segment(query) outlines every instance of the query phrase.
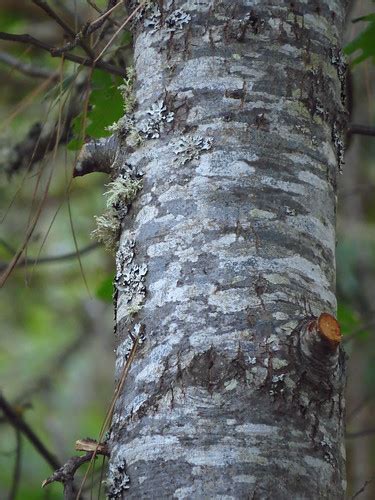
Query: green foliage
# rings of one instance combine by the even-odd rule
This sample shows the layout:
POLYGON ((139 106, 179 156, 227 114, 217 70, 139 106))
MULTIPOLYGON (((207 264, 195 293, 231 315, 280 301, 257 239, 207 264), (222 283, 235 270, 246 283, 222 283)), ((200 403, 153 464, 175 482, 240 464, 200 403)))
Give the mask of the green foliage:
POLYGON ((365 21, 369 23, 367 27, 361 32, 359 34, 353 41, 346 45, 344 51, 347 55, 351 55, 360 50, 361 54, 357 55, 352 61, 353 66, 371 57, 375 63, 375 13, 371 13, 373 14, 366 15, 353 20, 353 22, 365 21))
POLYGON ((113 287, 113 276, 111 273, 110 275, 106 276, 96 289, 95 294, 96 297, 105 302, 112 303, 113 287))
POLYGON ((73 121, 73 137, 68 145, 68 149, 75 151, 81 148, 87 137, 95 139, 111 135, 107 128, 115 122, 119 120, 123 113, 123 96, 118 88, 121 83, 121 78, 112 76, 100 70, 94 70, 92 77, 92 86, 89 98, 87 115, 85 120, 85 114, 83 110, 73 121))
POLYGON ((4 31, 10 33, 19 33, 25 26, 25 19, 21 12, 16 9, 11 9, 13 10, 8 10, 1 12, 0 21, 0 31, 4 31))

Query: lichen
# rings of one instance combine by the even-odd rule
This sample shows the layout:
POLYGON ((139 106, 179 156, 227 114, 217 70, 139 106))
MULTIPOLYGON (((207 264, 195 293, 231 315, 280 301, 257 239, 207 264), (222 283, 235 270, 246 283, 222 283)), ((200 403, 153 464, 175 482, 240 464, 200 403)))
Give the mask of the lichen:
POLYGON ((108 131, 114 133, 119 132, 130 129, 133 123, 133 118, 132 114, 134 111, 136 100, 134 90, 134 85, 136 74, 134 69, 132 66, 127 69, 127 78, 125 78, 122 84, 118 88, 122 95, 123 99, 123 105, 124 115, 116 122, 107 128, 108 131))
POLYGON ((107 208, 116 207, 120 205, 130 205, 136 197, 137 193, 142 189, 142 180, 138 179, 134 179, 127 177, 120 176, 112 182, 107 185, 108 189, 104 194, 107 198, 107 208))
POLYGON ((202 152, 210 150, 212 146, 212 139, 208 137, 205 138, 198 135, 191 135, 193 136, 182 137, 179 139, 174 149, 174 152, 177 156, 176 160, 179 164, 183 165, 189 161, 199 158, 202 152))
POLYGON ((122 242, 117 252, 116 259, 116 272, 114 284, 116 288, 121 294, 121 298, 125 303, 126 311, 125 315, 128 323, 141 309, 146 296, 145 278, 148 268, 146 263, 139 265, 133 262, 135 242, 132 238, 122 242))
POLYGON ((149 1, 146 4, 137 17, 137 21, 140 21, 143 17, 143 23, 144 27, 150 29, 150 33, 152 34, 163 28, 165 28, 167 32, 171 33, 182 29, 184 25, 189 24, 191 20, 191 16, 180 8, 173 11, 165 18, 163 23, 161 12, 158 6, 149 1))
POLYGON ((334 144, 338 166, 338 172, 342 174, 344 162, 345 145, 343 132, 340 126, 338 121, 334 121, 332 127, 332 132, 331 130, 333 144, 334 144))
POLYGON ((138 193, 142 188, 142 179, 143 173, 125 163, 120 170, 118 177, 112 182, 107 185, 109 189, 103 194, 107 198, 106 202, 107 210, 102 216, 95 216, 96 224, 96 229, 91 232, 91 237, 104 244, 106 250, 112 253, 118 248, 118 244, 121 222, 128 212, 129 207, 136 197, 138 193))
POLYGON ((155 139, 160 137, 160 133, 164 130, 166 124, 172 122, 174 118, 174 113, 168 110, 163 100, 161 99, 152 105, 146 112, 148 116, 144 119, 139 122, 136 126, 137 130, 142 137, 146 139, 155 139))
POLYGON ((110 460, 108 474, 106 481, 106 486, 108 498, 110 500, 116 500, 122 498, 125 491, 129 489, 130 485, 130 479, 126 472, 126 462, 124 458, 116 457, 117 458, 110 460))
POLYGON ((120 221, 117 213, 115 209, 111 208, 104 213, 100 216, 94 216, 96 223, 96 227, 91 233, 91 237, 97 241, 103 244, 107 252, 115 253, 118 243, 120 227, 120 221))

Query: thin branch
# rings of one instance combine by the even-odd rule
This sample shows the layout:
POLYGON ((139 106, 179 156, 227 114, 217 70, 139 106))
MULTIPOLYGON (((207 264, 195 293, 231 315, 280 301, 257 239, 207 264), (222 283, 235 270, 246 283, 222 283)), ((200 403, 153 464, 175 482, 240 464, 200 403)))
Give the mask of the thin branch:
MULTIPOLYGON (((106 11, 100 16, 95 20, 91 22, 87 28, 86 33, 90 33, 100 27, 103 23, 106 18, 117 8, 122 4, 120 3, 117 4, 117 0, 114 5, 111 8, 110 3, 109 1, 108 3, 108 7, 106 11)), ((92 3, 94 2, 89 2, 92 7, 92 3)))
POLYGON ((124 21, 105 46, 95 60, 95 62, 100 60, 106 50, 107 50, 114 40, 123 29, 139 11, 143 8, 146 3, 146 0, 143 0, 133 11, 124 21))
POLYGON ((17 491, 20 483, 21 471, 22 446, 22 438, 21 433, 19 429, 15 429, 16 443, 16 455, 13 473, 12 478, 12 482, 10 490, 8 497, 8 500, 15 500, 17 496, 17 491))
POLYGON ((52 80, 57 80, 59 76, 57 72, 51 72, 44 68, 35 66, 31 64, 25 63, 19 59, 11 55, 6 52, 0 51, 0 62, 6 64, 22 73, 22 74, 36 78, 49 78, 52 80))
POLYGON ((365 125, 355 124, 350 124, 348 128, 348 135, 353 134, 369 136, 375 136, 375 127, 365 125))
POLYGON ((23 419, 12 407, 0 392, 0 407, 7 418, 10 424, 16 429, 17 429, 25 435, 34 447, 45 460, 53 469, 57 469, 61 467, 60 463, 57 459, 47 448, 35 433, 32 429, 23 419))
MULTIPOLYGON (((9 34, 11 33, 0 32, 0 40, 12 41, 35 46, 50 53, 52 57, 59 57, 62 55, 55 52, 60 49, 52 47, 45 43, 27 34, 9 34)), ((126 73, 124 70, 101 60, 93 60, 89 58, 85 58, 69 53, 64 53, 64 59, 92 68, 94 66, 110 73, 125 77, 126 73)))
POLYGON ((14 254, 16 251, 16 249, 10 245, 2 238, 0 238, 0 243, 10 254, 14 254))
MULTIPOLYGON (((41 8, 48 16, 55 20, 58 25, 62 27, 65 32, 74 39, 76 39, 77 35, 63 19, 43 0, 32 0, 34 4, 41 8)), ((78 37, 77 42, 85 51, 92 60, 95 57, 93 52, 89 46, 83 41, 78 37)))
MULTIPOLYGON (((62 466, 57 469, 50 477, 43 481, 42 488, 53 482, 61 482, 64 487, 64 499, 68 500, 72 500, 76 498, 75 488, 73 484, 74 480, 74 475, 80 466, 92 459, 93 452, 89 452, 82 456, 76 456, 72 457, 62 466)), ((78 494, 77 498, 80 498, 80 494, 78 494)))
POLYGON ((74 5, 73 3, 73 8, 70 8, 70 6, 66 5, 66 0, 53 0, 53 3, 58 6, 59 9, 63 11, 68 16, 73 19, 78 23, 76 24, 82 24, 82 21, 76 8, 74 11, 74 5))
POLYGON ((353 495, 351 500, 353 500, 358 497, 361 493, 363 493, 368 485, 369 484, 374 480, 372 479, 366 481, 365 482, 362 488, 361 488, 353 495))
POLYGON ((367 436, 373 434, 375 434, 375 428, 372 428, 352 433, 346 433, 346 438, 350 438, 348 439, 354 438, 358 438, 367 436))
MULTIPOLYGON (((105 16, 109 16, 109 14, 120 4, 117 4, 117 0, 112 0, 112 3, 115 3, 114 7, 110 7, 111 0, 108 1, 107 10, 105 11, 101 10, 95 3, 94 1, 90 0, 86 0, 89 5, 100 14, 105 16)), ((120 25, 114 20, 108 17, 107 21, 116 26, 120 25)), ((93 21, 93 23, 99 22, 100 18, 96 19, 98 20, 93 21)))
MULTIPOLYGON (((47 264, 69 260, 77 256, 77 252, 73 251, 75 252, 71 252, 59 255, 42 257, 37 259, 28 257, 27 259, 20 259, 15 267, 19 267, 23 268, 36 265, 47 264)), ((80 255, 88 253, 98 248, 100 244, 96 242, 89 245, 78 251, 80 255)), ((0 262, 0 271, 4 270, 10 264, 7 262, 0 262)))

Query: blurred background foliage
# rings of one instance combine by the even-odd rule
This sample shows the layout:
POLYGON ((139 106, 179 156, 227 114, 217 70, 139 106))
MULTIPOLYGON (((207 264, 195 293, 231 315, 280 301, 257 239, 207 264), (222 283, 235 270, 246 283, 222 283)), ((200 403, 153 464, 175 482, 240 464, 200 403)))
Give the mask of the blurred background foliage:
MULTIPOLYGON (((108 178, 100 173, 72 179, 72 171, 80 145, 88 136, 96 138, 108 135, 106 127, 122 116, 122 101, 118 88, 122 78, 96 69, 81 69, 79 65, 50 55, 29 45, 0 41, 0 175, 1 223, 0 246, 0 268, 3 272, 24 239, 41 202, 42 208, 35 229, 27 243, 26 262, 21 258, 1 291, 0 312, 1 316, 0 391, 24 417, 35 432, 62 464, 74 453, 74 442, 81 437, 97 437, 113 391, 114 356, 113 352, 115 340, 112 331, 112 280, 114 269, 113 258, 90 240, 95 215, 102 213, 105 205, 103 195, 108 178), (55 126, 61 131, 61 148, 54 147, 55 139, 49 144, 50 153, 39 162, 31 162, 32 152, 17 158, 15 145, 53 131, 55 126), (27 76, 5 61, 7 55, 48 72, 50 79, 27 76), (76 253, 77 248, 84 251, 79 255, 57 261, 53 257, 76 253), (69 120, 69 133, 63 138, 64 120, 69 120)), ((347 398, 348 499, 366 485, 361 498, 375 498, 375 426, 374 422, 375 376, 375 161, 375 137, 349 135, 345 168, 339 186, 337 265, 338 315, 345 338, 345 348, 350 356, 347 398)), ((350 122, 375 126, 374 74, 375 38, 375 18, 373 2, 354 1, 346 35, 346 51, 352 63, 350 83, 350 122)), ((20 438, 0 413, 0 498, 9 498, 16 471, 21 475, 14 499, 62 498, 61 484, 53 484, 41 490, 41 482, 51 474, 51 468, 24 437, 20 438), (18 448, 21 467, 15 468, 18 448)), ((63 30, 30 0, 0 0, 0 32, 29 33, 54 47, 65 43, 63 30)), ((82 24, 97 17, 107 7, 107 1, 52 0, 48 3, 77 31, 82 24)), ((121 69, 131 63, 131 34, 124 30, 106 53, 104 60, 121 69)), ((124 11, 120 9, 112 15, 113 23, 91 37, 98 54, 125 18, 124 11)), ((100 465, 93 476, 94 485, 99 483, 100 465)), ((76 48, 74 52, 84 57, 83 48, 76 48)))

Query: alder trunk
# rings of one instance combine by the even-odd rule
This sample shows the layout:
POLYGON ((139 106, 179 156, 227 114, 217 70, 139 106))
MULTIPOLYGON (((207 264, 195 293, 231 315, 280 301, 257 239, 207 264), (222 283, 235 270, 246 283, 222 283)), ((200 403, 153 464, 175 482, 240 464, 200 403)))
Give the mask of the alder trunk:
POLYGON ((342 162, 345 125, 344 89, 346 68, 339 49, 346 8, 346 1, 166 0, 162 2, 127 2, 131 9, 139 8, 133 19, 135 51, 135 107, 121 120, 116 161, 120 180, 143 186, 130 206, 120 209, 123 220, 117 260, 117 374, 120 378, 133 342, 138 342, 123 389, 115 407, 110 437, 111 456, 108 483, 110 498, 341 499, 345 492, 344 407, 344 361, 335 316, 335 238, 336 178, 342 162))

